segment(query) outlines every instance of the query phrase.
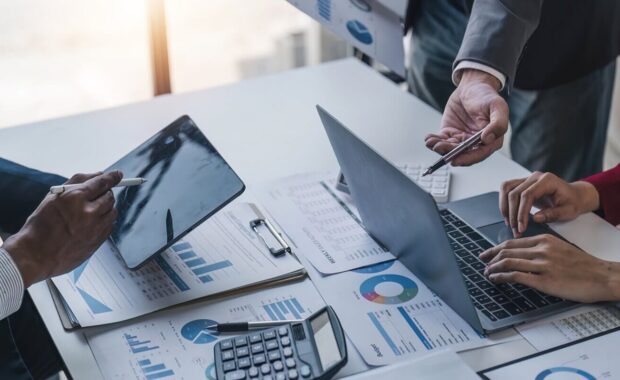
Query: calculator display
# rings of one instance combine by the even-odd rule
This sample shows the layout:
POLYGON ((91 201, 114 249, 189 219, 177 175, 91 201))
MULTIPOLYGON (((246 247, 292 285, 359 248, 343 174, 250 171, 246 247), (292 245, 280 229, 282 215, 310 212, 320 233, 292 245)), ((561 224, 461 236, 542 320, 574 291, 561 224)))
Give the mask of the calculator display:
POLYGON ((329 317, 328 312, 324 312, 311 320, 311 325, 322 368, 325 370, 337 363, 342 359, 329 317))

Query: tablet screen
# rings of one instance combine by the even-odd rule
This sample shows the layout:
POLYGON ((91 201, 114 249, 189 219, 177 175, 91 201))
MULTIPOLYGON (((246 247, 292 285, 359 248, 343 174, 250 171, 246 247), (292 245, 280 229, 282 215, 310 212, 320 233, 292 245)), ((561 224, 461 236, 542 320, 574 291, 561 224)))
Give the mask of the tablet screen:
POLYGON ((123 172, 125 178, 136 177, 146 178, 148 182, 136 187, 114 188, 118 218, 111 236, 112 240, 120 252, 129 268, 136 268, 152 256, 163 251, 230 201, 243 192, 244 188, 243 183, 188 116, 183 116, 168 126, 110 167, 107 171, 118 170, 123 172))

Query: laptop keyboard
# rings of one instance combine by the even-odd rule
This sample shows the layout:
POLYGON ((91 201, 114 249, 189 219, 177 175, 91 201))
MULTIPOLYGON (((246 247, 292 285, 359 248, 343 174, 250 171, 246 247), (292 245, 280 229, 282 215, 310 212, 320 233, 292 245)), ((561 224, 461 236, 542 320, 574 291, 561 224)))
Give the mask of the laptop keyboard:
POLYGON ((459 218, 447 209, 442 209, 440 213, 444 227, 447 233, 459 267, 464 277, 467 288, 476 308, 486 315, 492 321, 496 321, 549 306, 564 301, 563 299, 545 294, 536 290, 520 284, 492 284, 484 275, 486 264, 477 256, 485 250, 494 246, 459 218))

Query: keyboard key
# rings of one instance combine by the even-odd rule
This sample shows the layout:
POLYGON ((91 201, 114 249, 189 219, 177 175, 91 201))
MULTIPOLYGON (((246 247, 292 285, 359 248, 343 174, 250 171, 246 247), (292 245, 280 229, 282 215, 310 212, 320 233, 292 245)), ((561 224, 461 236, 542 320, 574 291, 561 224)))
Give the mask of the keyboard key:
MULTIPOLYGON (((484 240, 484 238, 476 232, 472 231, 466 234, 471 240, 475 241, 480 240, 484 240)), ((465 232, 464 230, 463 232, 465 232)))
POLYGON ((496 311, 501 310, 501 307, 497 304, 493 302, 485 304, 484 305, 485 309, 486 309, 492 312, 496 311))
POLYGON ((298 379, 298 374, 297 370, 293 369, 292 369, 288 371, 288 377, 290 380, 294 380, 298 379))
POLYGON ((291 343, 290 338, 285 336, 281 338, 281 345, 284 346, 289 346, 291 343))
POLYGON ((494 285, 489 282, 490 281, 484 280, 482 281, 476 282, 476 285, 480 288, 486 291, 487 290, 495 287, 494 286, 494 285))
POLYGON ((451 247, 453 251, 455 251, 459 249, 461 249, 461 247, 458 243, 454 242, 450 242, 451 247))
POLYGON ((479 259, 474 256, 470 255, 469 256, 463 257, 463 261, 469 264, 479 263, 479 259))
POLYGON ((261 365, 261 374, 266 375, 270 373, 271 373, 271 366, 268 364, 265 364, 261 365))
POLYGON ((522 311, 516 304, 512 303, 508 303, 506 304, 502 304, 502 307, 512 315, 517 315, 523 313, 523 309, 522 311))
POLYGON ((439 212, 441 216, 446 216, 451 215, 451 212, 449 210, 445 209, 441 209, 439 212))
POLYGON ((251 344, 256 343, 262 342, 262 338, 259 332, 255 334, 251 334, 249 337, 250 342, 251 344))
POLYGON ((457 259, 457 266, 461 269, 467 267, 467 264, 463 261, 459 259, 457 259))
POLYGON ((549 302, 542 297, 535 291, 533 289, 529 289, 522 292, 523 297, 524 296, 528 299, 536 306, 540 308, 540 307, 544 307, 549 306, 549 302))
POLYGON ((296 363, 294 359, 290 358, 288 359, 286 359, 285 363, 287 368, 289 368, 290 369, 295 367, 296 365, 296 363))
POLYGON ((478 248, 474 249, 469 252, 477 257, 479 257, 479 256, 483 251, 482 249, 478 248))
POLYGON ((228 350, 222 351, 221 356, 223 361, 231 360, 234 359, 234 353, 232 349, 230 350, 228 350))
POLYGON ((497 318, 492 314, 488 311, 483 309, 484 310, 481 310, 484 315, 492 321, 497 321, 497 318))
POLYGON ((455 231, 455 227, 449 224, 445 224, 444 227, 445 231, 448 232, 455 231))
POLYGON ((472 274, 474 275, 467 276, 470 280, 476 283, 481 282, 485 280, 482 276, 476 273, 472 274))
POLYGON ((466 234, 470 234, 470 233, 474 232, 474 230, 468 226, 463 226, 465 227, 460 228, 461 231, 466 234))
POLYGON ((293 354, 293 351, 291 347, 285 347, 283 350, 283 355, 288 358, 289 356, 290 358, 293 354))
POLYGON ((241 370, 236 371, 225 374, 225 380, 242 380, 246 379, 246 375, 245 371, 241 370))
POLYGON ((281 327, 278 329, 278 333, 280 337, 283 337, 288 335, 288 329, 285 327, 281 327))
POLYGON ((558 297, 552 296, 549 295, 549 296, 544 297, 552 304, 558 303, 563 301, 564 300, 558 297))
POLYGON ((486 268, 486 265, 483 263, 479 261, 476 262, 470 265, 476 270, 480 272, 478 273, 483 273, 486 268))
POLYGON ((469 289, 475 287, 474 283, 466 279, 465 282, 466 287, 469 289))
POLYGON ((258 377, 259 373, 259 372, 258 368, 254 367, 251 367, 248 371, 248 375, 251 377, 258 377))
POLYGON ((470 276, 477 273, 473 270, 473 269, 469 267, 464 267, 466 268, 462 268, 461 271, 464 275, 469 276, 470 276))
POLYGON ((283 373, 277 373, 275 379, 276 380, 286 380, 286 375, 283 373))
POLYGON ((492 302, 490 298, 489 297, 485 295, 481 295, 481 296, 476 297, 476 301, 482 304, 486 304, 487 303, 492 302))
POLYGON ((273 376, 271 375, 265 375, 267 376, 263 376, 263 380, 274 380, 273 376))
POLYGON ((523 310, 527 312, 536 309, 536 306, 531 302, 525 298, 523 297, 518 297, 514 299, 511 300, 516 304, 523 310))
POLYGON ((453 223, 455 226, 459 228, 466 227, 466 225, 463 221, 459 220, 455 220, 453 223))
POLYGON ((514 289, 510 286, 511 285, 504 283, 502 283, 497 285, 497 288, 503 291, 506 291, 514 289))
POLYGON ((263 338, 266 340, 274 339, 276 336, 276 334, 274 330, 272 330, 262 333, 263 338))
POLYGON ((478 246, 476 244, 469 242, 471 243, 464 244, 464 246, 466 249, 472 251, 470 250, 478 249, 478 246))
POLYGON ((274 340, 270 340, 265 343, 266 350, 273 350, 278 348, 279 347, 278 342, 274 340))
POLYGON ((511 285, 516 289, 521 291, 524 290, 530 289, 530 288, 522 284, 518 283, 515 283, 511 285))
POLYGON ((222 350, 227 350, 233 348, 233 340, 231 339, 227 339, 229 340, 225 340, 220 343, 220 346, 222 350))
POLYGON ((236 350, 236 353, 237 357, 241 357, 248 356, 249 354, 249 349, 246 345, 246 347, 241 347, 236 350))
POLYGON ((453 231, 448 233, 452 238, 456 239, 463 238, 464 236, 460 231, 456 230, 453 231))
POLYGON ((457 256, 461 257, 465 257, 470 255, 471 254, 467 251, 463 249, 458 249, 454 252, 457 256))
POLYGON ((500 291, 495 288, 491 288, 486 290, 486 294, 493 297, 493 296, 500 295, 500 291))
POLYGON ((261 343, 256 343, 258 344, 253 344, 251 347, 251 351, 253 355, 255 354, 262 353, 264 349, 263 344, 261 343))
POLYGON ((310 376, 311 376, 312 373, 310 367, 307 365, 303 365, 300 369, 300 373, 302 377, 306 378, 310 376))
POLYGON ((247 342, 246 337, 237 337, 239 338, 235 338, 235 346, 237 347, 246 346, 247 344, 247 342))
POLYGON ((238 361, 238 365, 239 369, 245 369, 250 367, 251 365, 251 363, 250 358, 246 357, 242 358, 241 357, 238 361))
POLYGON ((282 362, 279 359, 272 364, 273 365, 273 369, 278 372, 283 370, 284 367, 282 362))
POLYGON ((513 289, 506 291, 504 291, 504 294, 508 297, 512 299, 520 297, 520 293, 513 289))
POLYGON ((485 240, 477 240, 476 243, 485 250, 492 248, 493 246, 492 244, 485 240))
POLYGON ((483 293, 480 289, 476 288, 471 288, 473 289, 469 289, 469 294, 474 297, 478 296, 483 295, 483 293))
POLYGON ((501 304, 508 303, 510 300, 505 296, 501 294, 491 297, 497 302, 501 304))
POLYGON ((236 362, 234 361, 228 361, 223 363, 223 370, 224 372, 228 372, 232 371, 236 369, 236 362))
MULTIPOLYGON (((471 242, 467 237, 463 236, 456 239, 456 241, 462 245, 463 245, 468 249, 473 249, 471 248, 467 248, 467 244, 470 244, 471 242)), ((475 246, 474 247, 475 249, 475 246)))
POLYGON ((497 317, 499 319, 504 319, 510 317, 510 314, 503 310, 498 310, 500 311, 493 312, 493 315, 497 317))
POLYGON ((265 363, 266 362, 266 358, 264 354, 259 354, 257 355, 253 355, 253 361, 254 365, 259 366, 265 363))
POLYGON ((270 362, 272 362, 281 358, 280 353, 279 351, 272 351, 268 353, 268 357, 270 362))

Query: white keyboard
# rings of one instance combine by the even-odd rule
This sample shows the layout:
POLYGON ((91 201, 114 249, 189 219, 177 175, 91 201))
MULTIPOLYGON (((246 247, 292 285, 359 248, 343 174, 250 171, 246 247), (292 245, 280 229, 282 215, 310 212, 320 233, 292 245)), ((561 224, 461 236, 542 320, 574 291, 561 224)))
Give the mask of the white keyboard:
POLYGON ((404 173, 414 181, 423 189, 432 195, 436 202, 441 203, 446 203, 449 199, 450 180, 451 174, 449 168, 447 165, 439 169, 433 173, 422 178, 421 175, 427 168, 417 164, 404 164, 398 166, 404 173))
MULTIPOLYGON (((449 166, 445 166, 433 173, 422 178, 421 175, 427 168, 417 164, 401 164, 396 166, 414 181, 424 190, 432 195, 436 202, 441 203, 446 203, 449 199, 450 179, 451 175, 449 166)), ((349 193, 344 177, 339 173, 336 186, 338 190, 349 193)))

